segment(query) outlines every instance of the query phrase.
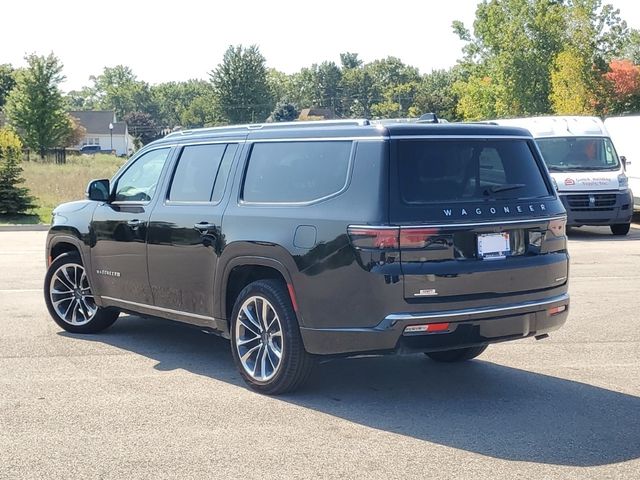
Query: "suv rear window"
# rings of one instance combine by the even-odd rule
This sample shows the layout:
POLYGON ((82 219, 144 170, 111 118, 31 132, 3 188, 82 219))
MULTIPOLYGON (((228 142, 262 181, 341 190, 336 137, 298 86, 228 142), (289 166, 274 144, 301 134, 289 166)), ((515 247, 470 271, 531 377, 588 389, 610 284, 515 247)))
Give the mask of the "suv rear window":
POLYGON ((305 141, 298 142, 257 143, 253 146, 246 171, 242 199, 247 202, 274 203, 291 203, 308 202, 324 198, 341 191, 346 185, 350 162, 352 141, 305 141))
POLYGON ((446 201, 477 201, 491 198, 508 199, 518 199, 544 197, 551 194, 538 164, 525 140, 420 140, 398 140, 397 159, 400 191, 403 202, 410 204, 423 204, 446 201))

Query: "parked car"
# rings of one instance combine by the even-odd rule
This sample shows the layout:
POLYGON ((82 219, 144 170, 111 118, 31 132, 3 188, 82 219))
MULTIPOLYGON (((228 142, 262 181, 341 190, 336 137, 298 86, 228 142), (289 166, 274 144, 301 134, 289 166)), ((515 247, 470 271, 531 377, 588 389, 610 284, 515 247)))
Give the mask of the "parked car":
POLYGON ((604 123, 618 153, 625 166, 625 171, 628 178, 630 190, 634 193, 634 210, 640 210, 640 148, 638 142, 640 131, 640 115, 628 115, 630 116, 610 117, 605 119, 604 123))
POLYGON ((80 148, 80 153, 90 154, 99 153, 101 152, 101 148, 100 145, 85 145, 80 148))
POLYGON ((486 125, 399 123, 380 126, 365 120, 253 125, 176 132, 143 148, 110 180, 91 181, 85 200, 57 206, 46 244, 48 268, 45 280, 45 300, 51 316, 65 331, 94 334, 112 325, 121 311, 182 321, 230 338, 233 358, 244 380, 257 391, 274 394, 295 390, 306 380, 316 359, 365 354, 424 352, 436 362, 466 361, 479 355, 492 343, 531 337, 542 338, 565 323, 569 309, 566 215, 532 137, 526 130, 486 125))
POLYGON ((629 232, 631 219, 633 212, 633 197, 623 163, 619 159, 608 132, 602 120, 596 117, 566 116, 548 116, 544 117, 521 118, 504 120, 494 120, 495 124, 522 127, 530 131, 536 140, 552 177, 555 181, 562 201, 568 213, 568 226, 597 225, 608 225, 614 235, 625 235, 629 232))

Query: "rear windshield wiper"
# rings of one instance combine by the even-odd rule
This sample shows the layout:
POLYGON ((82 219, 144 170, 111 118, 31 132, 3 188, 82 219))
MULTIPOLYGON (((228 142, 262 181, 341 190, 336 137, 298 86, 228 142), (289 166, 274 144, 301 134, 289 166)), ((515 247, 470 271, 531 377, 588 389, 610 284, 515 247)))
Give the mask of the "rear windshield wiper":
POLYGON ((499 185, 491 186, 485 189, 484 194, 489 195, 495 193, 501 192, 518 189, 522 188, 526 186, 525 184, 505 184, 499 185))

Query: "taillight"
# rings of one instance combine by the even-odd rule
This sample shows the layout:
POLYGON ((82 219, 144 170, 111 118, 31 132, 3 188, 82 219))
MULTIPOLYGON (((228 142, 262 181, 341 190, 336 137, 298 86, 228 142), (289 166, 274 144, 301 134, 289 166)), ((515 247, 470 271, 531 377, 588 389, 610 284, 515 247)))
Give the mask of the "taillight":
POLYGON ((561 237, 566 235, 566 219, 556 219, 549 221, 548 227, 548 231, 553 234, 553 236, 557 237, 561 237))
POLYGON ((437 228, 400 228, 400 248, 415 249, 425 248, 428 244, 431 237, 439 233, 437 228))
POLYGON ((398 249, 399 243, 399 227, 372 227, 348 226, 348 233, 354 247, 366 249, 398 249))
POLYGON ((424 228, 380 226, 348 226, 348 233, 353 245, 358 248, 369 249, 418 249, 425 248, 434 236, 440 231, 436 228, 424 228))

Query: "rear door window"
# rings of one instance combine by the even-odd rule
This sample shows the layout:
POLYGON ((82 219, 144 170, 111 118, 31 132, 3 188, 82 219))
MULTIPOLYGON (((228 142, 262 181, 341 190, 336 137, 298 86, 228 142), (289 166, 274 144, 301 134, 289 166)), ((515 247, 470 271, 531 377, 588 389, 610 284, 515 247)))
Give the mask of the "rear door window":
POLYGON ((347 182, 351 155, 352 141, 304 141, 296 142, 257 143, 253 146, 246 170, 242 194, 243 201, 258 203, 296 203, 309 202, 325 198, 343 190, 347 182))
POLYGON ((405 204, 423 204, 458 201, 462 202, 495 199, 525 199, 545 197, 551 194, 540 167, 536 161, 526 140, 467 140, 463 139, 449 140, 399 140, 397 147, 397 163, 400 194, 405 204))
POLYGON ((225 156, 225 151, 230 148, 232 150, 231 157, 237 145, 215 144, 209 145, 199 145, 185 146, 182 151, 175 170, 169 193, 169 200, 181 202, 201 202, 220 201, 221 193, 224 188, 224 184, 216 189, 214 185, 218 186, 218 179, 225 184, 228 172, 229 157, 225 156), (212 200, 214 190, 218 190, 217 200, 212 200), (228 161, 223 162, 223 155, 228 161), (225 162, 225 169, 220 167, 225 162))

